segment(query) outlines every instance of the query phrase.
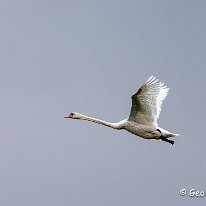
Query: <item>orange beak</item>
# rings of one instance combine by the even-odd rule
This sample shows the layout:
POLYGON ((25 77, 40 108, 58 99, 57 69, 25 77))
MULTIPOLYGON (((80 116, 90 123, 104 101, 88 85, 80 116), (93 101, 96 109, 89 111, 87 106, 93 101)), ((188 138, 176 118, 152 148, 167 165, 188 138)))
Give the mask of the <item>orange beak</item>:
POLYGON ((72 118, 72 116, 74 115, 70 114, 64 117, 65 118, 72 118))

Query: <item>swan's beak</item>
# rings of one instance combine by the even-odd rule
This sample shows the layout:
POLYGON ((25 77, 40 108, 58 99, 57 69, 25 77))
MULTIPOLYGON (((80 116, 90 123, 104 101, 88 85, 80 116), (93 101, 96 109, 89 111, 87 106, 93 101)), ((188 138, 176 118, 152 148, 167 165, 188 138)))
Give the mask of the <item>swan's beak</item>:
POLYGON ((70 114, 64 117, 65 118, 72 118, 72 116, 74 115, 70 114))

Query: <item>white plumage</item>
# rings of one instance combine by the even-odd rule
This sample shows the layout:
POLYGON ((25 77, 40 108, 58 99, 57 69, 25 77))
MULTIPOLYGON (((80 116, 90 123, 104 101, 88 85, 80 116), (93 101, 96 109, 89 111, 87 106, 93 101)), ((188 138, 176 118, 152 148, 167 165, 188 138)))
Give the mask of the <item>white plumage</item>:
POLYGON ((178 134, 171 133, 164 129, 158 127, 157 120, 159 117, 161 110, 162 104, 168 93, 169 89, 167 86, 164 86, 164 83, 158 81, 157 77, 150 76, 147 80, 132 97, 132 105, 130 114, 128 118, 124 120, 117 123, 112 123, 91 117, 80 114, 81 113, 74 112, 66 116, 65 118, 78 119, 91 121, 106 126, 116 129, 124 129, 131 133, 146 139, 155 139, 159 140, 160 139, 164 141, 169 143, 174 144, 174 141, 167 139, 171 137, 178 136, 178 134))
POLYGON ((129 118, 130 121, 132 121, 145 125, 153 125, 157 126, 157 120, 159 117, 163 100, 165 99, 170 88, 166 88, 168 87, 163 85, 165 84, 157 81, 159 80, 154 77, 154 76, 150 76, 146 82, 146 83, 142 85, 138 91, 132 97, 132 105, 131 112, 129 118))

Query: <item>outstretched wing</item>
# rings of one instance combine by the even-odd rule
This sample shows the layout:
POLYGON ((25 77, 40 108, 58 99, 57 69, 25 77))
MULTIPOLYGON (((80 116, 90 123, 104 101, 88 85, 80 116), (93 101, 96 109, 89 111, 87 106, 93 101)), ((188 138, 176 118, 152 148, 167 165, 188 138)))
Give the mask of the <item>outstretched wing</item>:
POLYGON ((163 101, 166 97, 168 93, 169 89, 167 86, 164 86, 164 83, 158 82, 158 78, 157 80, 155 76, 150 76, 146 82, 146 83, 142 85, 138 91, 132 96, 132 106, 129 118, 130 121, 132 121, 145 125, 152 125, 157 126, 157 120, 160 114, 162 103, 163 101))

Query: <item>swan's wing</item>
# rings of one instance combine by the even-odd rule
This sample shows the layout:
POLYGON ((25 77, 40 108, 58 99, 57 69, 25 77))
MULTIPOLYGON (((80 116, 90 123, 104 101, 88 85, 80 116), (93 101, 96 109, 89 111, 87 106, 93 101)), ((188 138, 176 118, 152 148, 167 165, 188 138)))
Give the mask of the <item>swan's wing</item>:
POLYGON ((132 105, 131 112, 129 118, 130 121, 132 121, 145 125, 153 125, 157 126, 157 118, 159 117, 163 100, 165 99, 170 88, 166 88, 168 87, 163 85, 165 84, 157 81, 159 80, 154 77, 154 76, 150 76, 146 82, 146 83, 142 85, 138 91, 132 96, 132 105))

